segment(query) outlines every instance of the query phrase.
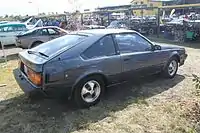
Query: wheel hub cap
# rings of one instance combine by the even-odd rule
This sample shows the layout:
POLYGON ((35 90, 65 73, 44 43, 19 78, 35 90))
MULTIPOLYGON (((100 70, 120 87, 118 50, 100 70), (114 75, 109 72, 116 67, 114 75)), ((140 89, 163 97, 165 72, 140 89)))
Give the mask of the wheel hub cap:
POLYGON ((95 102, 93 101, 97 100, 100 95, 101 90, 100 85, 97 81, 91 80, 93 81, 89 81, 86 83, 85 84, 82 89, 81 92, 81 96, 84 101, 88 103, 95 102))
POLYGON ((176 72, 177 68, 177 62, 174 60, 170 62, 172 63, 169 64, 168 71, 169 75, 173 76, 176 72))

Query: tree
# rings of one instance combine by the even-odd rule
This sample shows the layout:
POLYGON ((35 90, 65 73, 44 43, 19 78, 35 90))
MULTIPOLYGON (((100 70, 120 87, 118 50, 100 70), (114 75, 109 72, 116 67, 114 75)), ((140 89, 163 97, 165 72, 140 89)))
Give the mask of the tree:
POLYGON ((8 17, 7 13, 4 17, 4 18, 8 18, 8 17))
POLYGON ((71 4, 73 12, 78 11, 76 10, 80 9, 81 3, 80 5, 80 0, 68 0, 68 3, 71 4))

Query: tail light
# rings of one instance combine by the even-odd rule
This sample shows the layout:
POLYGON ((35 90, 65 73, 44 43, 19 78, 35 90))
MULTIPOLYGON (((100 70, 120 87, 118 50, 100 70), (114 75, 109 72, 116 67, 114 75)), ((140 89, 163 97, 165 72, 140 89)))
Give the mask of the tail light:
POLYGON ((27 70, 28 76, 28 77, 34 84, 38 86, 42 85, 42 75, 39 73, 37 73, 29 69, 27 70))

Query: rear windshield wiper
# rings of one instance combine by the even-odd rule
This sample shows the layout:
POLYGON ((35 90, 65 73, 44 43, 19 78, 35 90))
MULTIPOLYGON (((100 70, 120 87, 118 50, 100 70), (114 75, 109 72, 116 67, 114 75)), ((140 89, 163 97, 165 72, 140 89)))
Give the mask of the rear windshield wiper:
POLYGON ((28 50, 27 52, 30 54, 37 54, 37 53, 43 56, 48 57, 49 57, 49 56, 41 52, 32 51, 28 50))

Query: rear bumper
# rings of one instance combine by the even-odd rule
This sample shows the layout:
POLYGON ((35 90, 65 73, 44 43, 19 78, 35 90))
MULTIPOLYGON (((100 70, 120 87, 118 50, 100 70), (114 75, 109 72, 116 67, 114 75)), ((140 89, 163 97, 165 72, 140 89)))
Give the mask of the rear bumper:
POLYGON ((21 69, 16 69, 12 71, 14 72, 13 73, 16 80, 18 84, 24 93, 28 94, 33 93, 37 93, 37 92, 44 95, 44 96, 51 97, 62 97, 63 95, 68 98, 71 98, 71 87, 61 86, 52 86, 54 87, 49 86, 45 89, 43 91, 43 88, 35 86, 35 85, 31 83, 27 77, 19 70, 21 69))
POLYGON ((25 92, 23 93, 30 93, 36 91, 41 91, 41 88, 34 85, 30 82, 27 78, 19 69, 15 69, 14 71, 13 69, 13 73, 16 80, 21 89, 25 92))
POLYGON ((184 64, 184 63, 188 55, 186 54, 184 54, 180 56, 180 61, 179 66, 185 65, 184 64))

